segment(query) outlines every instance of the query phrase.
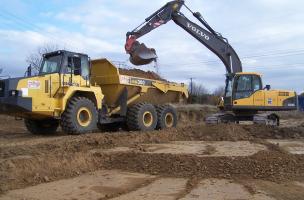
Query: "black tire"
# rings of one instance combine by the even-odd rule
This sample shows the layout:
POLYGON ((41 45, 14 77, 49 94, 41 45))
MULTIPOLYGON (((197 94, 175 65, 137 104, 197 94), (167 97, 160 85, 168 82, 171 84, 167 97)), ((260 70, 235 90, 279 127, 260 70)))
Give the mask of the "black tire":
POLYGON ((26 125, 27 130, 33 134, 38 135, 50 135, 56 133, 57 130, 59 126, 59 121, 55 119, 33 120, 35 119, 24 119, 25 127, 26 125))
POLYGON ((97 128, 98 115, 97 110, 95 105, 91 100, 84 97, 73 97, 69 102, 64 113, 62 114, 61 119, 61 124, 62 130, 66 133, 74 135, 76 135, 88 133, 95 131, 97 128))
POLYGON ((155 130, 157 123, 157 113, 155 108, 152 104, 144 103, 140 103, 135 105, 128 109, 127 116, 127 126, 129 130, 134 131, 150 131, 155 130))
POLYGON ((173 128, 177 126, 178 119, 177 114, 177 113, 176 109, 169 105, 161 105, 156 107, 158 117, 157 128, 158 129, 160 130, 161 129, 173 128))

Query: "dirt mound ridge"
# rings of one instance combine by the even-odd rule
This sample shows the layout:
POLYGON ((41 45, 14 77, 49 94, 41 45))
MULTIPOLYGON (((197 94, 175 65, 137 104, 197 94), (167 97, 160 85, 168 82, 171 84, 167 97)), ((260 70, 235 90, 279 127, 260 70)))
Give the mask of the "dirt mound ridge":
POLYGON ((104 153, 104 149, 108 149, 116 147, 133 147, 140 144, 167 143, 171 141, 235 141, 242 140, 254 142, 259 142, 258 138, 267 139, 271 139, 275 137, 286 139, 291 138, 304 138, 304 132, 303 127, 291 128, 270 128, 259 126, 247 126, 232 124, 225 124, 217 126, 206 126, 202 124, 182 127, 175 129, 142 133, 140 132, 98 133, 79 136, 64 136, 39 139, 36 143, 31 140, 7 145, 0 146, 0 191, 5 191, 9 190, 37 184, 43 182, 78 176, 80 174, 101 169, 117 169, 155 174, 166 176, 181 177, 191 177, 196 175, 205 178, 231 178, 243 176, 250 178, 255 178, 279 181, 286 179, 295 179, 298 177, 304 177, 304 155, 291 155, 282 151, 274 145, 266 144, 268 151, 258 153, 252 156, 246 157, 199 157, 192 155, 154 154, 148 154, 135 150, 130 152, 116 153, 104 153))
POLYGON ((107 163, 103 163, 103 167, 107 169, 117 169, 151 174, 155 175, 179 177, 191 177, 195 176, 201 178, 250 178, 268 180, 278 182, 286 180, 296 180, 304 177, 304 155, 292 155, 274 151, 262 151, 250 157, 206 157, 202 158, 191 155, 156 154, 148 154, 150 155, 135 152, 133 153, 120 153, 110 156, 107 163))
POLYGON ((164 79, 160 76, 154 72, 152 71, 145 71, 138 69, 127 69, 119 68, 119 71, 121 75, 124 75, 137 77, 151 79, 163 81, 167 81, 166 82, 168 81, 164 79))
POLYGON ((270 128, 263 126, 243 126, 232 124, 223 124, 215 126, 206 126, 202 124, 196 124, 182 127, 175 129, 147 132, 128 132, 106 133, 99 133, 77 136, 61 136, 50 139, 45 139, 34 144, 32 141, 12 144, 0 146, 0 158, 4 159, 17 156, 28 155, 39 155, 47 153, 51 150, 54 152, 73 152, 86 151, 98 148, 107 149, 119 146, 125 146, 129 147, 137 144, 154 143, 166 143, 172 141, 243 141, 241 140, 253 141, 256 139, 287 139, 304 138, 304 127, 284 128, 270 128))
POLYGON ((291 155, 283 152, 270 150, 271 151, 262 151, 252 156, 246 157, 199 157, 190 154, 186 155, 168 154, 147 154, 136 151, 132 152, 109 153, 105 153, 100 150, 96 152, 88 152, 72 153, 68 152, 60 153, 53 153, 37 156, 27 156, 1 161, 0 166, 1 173, 0 174, 0 193, 5 191, 34 185, 46 182, 67 178, 79 176, 81 174, 102 169, 115 169, 133 172, 137 172, 168 177, 185 177, 212 178, 223 178, 234 179, 243 178, 268 180, 278 182, 288 180, 297 180, 304 177, 304 155, 291 155))

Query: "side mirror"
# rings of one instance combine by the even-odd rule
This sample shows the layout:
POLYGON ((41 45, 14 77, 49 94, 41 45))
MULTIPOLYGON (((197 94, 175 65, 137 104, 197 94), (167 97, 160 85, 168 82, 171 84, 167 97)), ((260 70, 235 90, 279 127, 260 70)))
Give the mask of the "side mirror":
POLYGON ((270 85, 266 85, 265 89, 268 90, 272 89, 271 88, 271 86, 270 85))

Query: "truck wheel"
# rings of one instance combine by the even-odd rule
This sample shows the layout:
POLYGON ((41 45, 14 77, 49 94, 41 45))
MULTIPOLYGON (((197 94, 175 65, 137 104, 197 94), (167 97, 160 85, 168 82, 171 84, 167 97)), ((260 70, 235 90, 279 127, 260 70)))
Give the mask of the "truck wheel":
POLYGON ((98 117, 97 110, 93 102, 90 100, 84 97, 73 97, 69 102, 65 111, 62 115, 61 118, 61 126, 64 132, 68 133, 69 134, 77 135, 91 132, 97 129, 97 123, 98 117))
POLYGON ((127 115, 127 125, 130 131, 151 131, 155 129, 157 124, 157 115, 155 107, 153 105, 145 103, 140 103, 133 106, 128 110, 127 115))
POLYGON ((54 134, 57 130, 59 125, 59 121, 54 119, 37 120, 31 119, 24 119, 25 127, 26 125, 27 130, 33 134, 38 135, 45 135, 54 134))
POLYGON ((156 107, 158 117, 157 128, 158 129, 163 129, 172 128, 177 126, 177 114, 176 109, 169 105, 161 105, 156 107))

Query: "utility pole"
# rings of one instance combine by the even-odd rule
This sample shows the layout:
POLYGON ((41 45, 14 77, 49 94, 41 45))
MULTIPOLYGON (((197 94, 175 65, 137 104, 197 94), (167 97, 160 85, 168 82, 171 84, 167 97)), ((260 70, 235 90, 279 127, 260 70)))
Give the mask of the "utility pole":
POLYGON ((193 98, 192 100, 193 94, 193 79, 195 78, 191 77, 190 80, 190 104, 194 103, 192 102, 193 98))

